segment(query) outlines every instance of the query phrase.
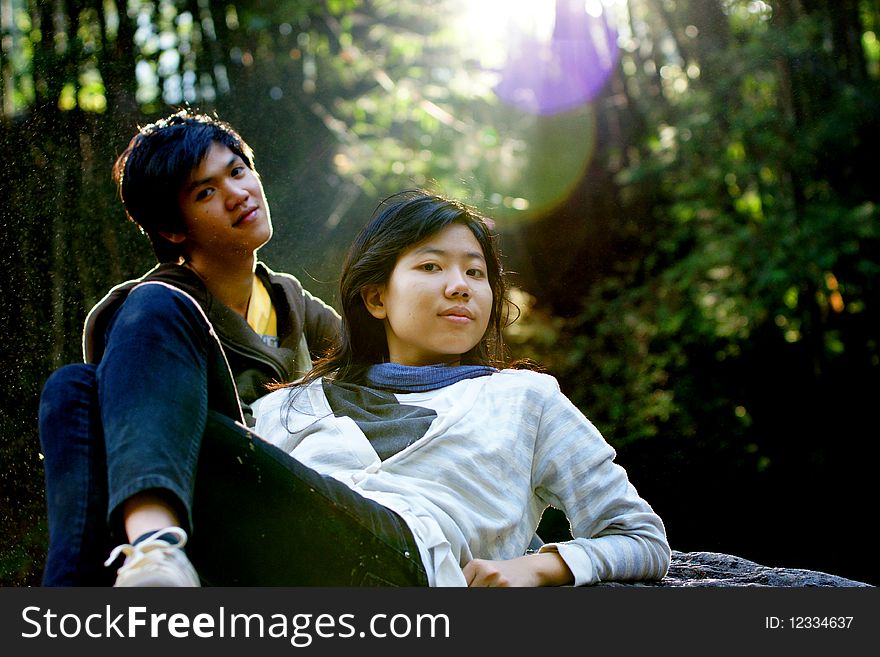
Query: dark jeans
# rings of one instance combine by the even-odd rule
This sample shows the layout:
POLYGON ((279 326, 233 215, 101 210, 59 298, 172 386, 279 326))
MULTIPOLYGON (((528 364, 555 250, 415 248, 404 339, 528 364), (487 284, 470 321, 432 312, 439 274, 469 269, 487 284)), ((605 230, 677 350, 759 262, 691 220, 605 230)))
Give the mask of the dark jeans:
POLYGON ((411 534, 399 516, 366 499, 334 479, 320 475, 252 435, 229 418, 239 415, 233 387, 221 350, 198 309, 180 293, 154 284, 133 290, 108 329, 107 348, 99 366, 71 365, 61 368, 47 380, 40 402, 40 435, 45 461, 50 542, 43 583, 47 586, 112 584, 115 570, 103 568, 102 562, 114 544, 124 541, 119 506, 132 495, 147 490, 160 492, 175 506, 191 538, 187 551, 206 583, 233 585, 354 585, 371 584, 424 585, 427 579, 411 534))
POLYGON ((417 547, 407 526, 397 514, 357 493, 332 477, 321 475, 221 415, 211 412, 208 417, 207 430, 200 454, 195 491, 193 540, 186 550, 205 583, 214 585, 287 586, 426 586, 427 580, 417 547))
POLYGON ((107 504, 107 475, 106 456, 98 403, 95 365, 76 364, 62 367, 51 375, 44 386, 39 413, 39 431, 44 459, 49 536, 49 548, 43 574, 43 586, 93 586, 112 585, 116 573, 102 564, 115 544, 106 522, 107 504))

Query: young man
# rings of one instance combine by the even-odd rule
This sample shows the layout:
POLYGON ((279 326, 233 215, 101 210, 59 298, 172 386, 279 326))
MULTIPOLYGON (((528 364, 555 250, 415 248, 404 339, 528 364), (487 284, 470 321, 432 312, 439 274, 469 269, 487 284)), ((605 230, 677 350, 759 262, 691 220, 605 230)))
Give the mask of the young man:
POLYGON ((187 539, 200 445, 213 412, 247 423, 249 404, 266 392, 266 383, 291 380, 305 372, 337 335, 340 320, 334 310, 304 290, 294 277, 273 272, 257 260, 257 250, 273 236, 270 212, 249 146, 226 122, 183 110, 140 130, 114 165, 113 173, 126 213, 150 239, 160 264, 139 279, 116 286, 88 315, 83 333, 84 363, 63 366, 47 380, 41 399, 39 425, 45 466, 50 546, 42 583, 51 586, 115 584, 133 586, 199 585, 199 580, 182 551, 187 539), (103 564, 115 544, 123 543, 108 562, 124 551, 128 558, 117 573, 103 564))

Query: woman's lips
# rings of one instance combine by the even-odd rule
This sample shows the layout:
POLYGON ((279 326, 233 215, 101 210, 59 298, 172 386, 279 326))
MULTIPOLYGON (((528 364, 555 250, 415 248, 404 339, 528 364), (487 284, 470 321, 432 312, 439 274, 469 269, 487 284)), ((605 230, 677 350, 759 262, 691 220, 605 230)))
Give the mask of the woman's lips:
POLYGON ((438 315, 444 318, 457 323, 466 323, 475 319, 472 313, 468 308, 461 306, 457 306, 443 311, 438 315))

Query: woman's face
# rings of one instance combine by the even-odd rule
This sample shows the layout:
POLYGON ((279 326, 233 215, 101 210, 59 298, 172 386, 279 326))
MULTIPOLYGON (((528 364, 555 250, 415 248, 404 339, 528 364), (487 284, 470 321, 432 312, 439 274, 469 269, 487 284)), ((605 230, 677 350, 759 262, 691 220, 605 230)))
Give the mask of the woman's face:
POLYGON ((390 362, 406 365, 458 364, 462 355, 478 344, 486 332, 493 305, 493 296, 486 269, 486 261, 481 246, 469 228, 461 224, 453 224, 401 253, 387 283, 364 289, 362 296, 369 312, 384 323, 390 362))

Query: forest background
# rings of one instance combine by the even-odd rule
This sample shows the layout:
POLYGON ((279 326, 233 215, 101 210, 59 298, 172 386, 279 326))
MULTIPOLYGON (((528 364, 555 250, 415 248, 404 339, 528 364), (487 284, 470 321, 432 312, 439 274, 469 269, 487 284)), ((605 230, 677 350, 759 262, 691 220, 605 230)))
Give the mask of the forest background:
MULTIPOLYGON (((539 360, 618 451, 618 460, 665 521, 673 549, 727 552, 773 566, 809 568, 880 585, 880 567, 869 531, 876 515, 878 438, 873 405, 880 401, 878 199, 880 0, 435 0, 0 0, 2 26, 0 263, 3 394, 0 423, 0 585, 38 585, 47 545, 44 486, 37 426, 39 390, 53 368, 81 359, 80 334, 85 313, 111 286, 148 269, 155 262, 147 240, 125 219, 110 178, 111 164, 138 127, 188 104, 228 119, 254 147, 277 231, 260 255, 272 268, 292 273, 331 304, 344 248, 381 198, 403 187, 425 186, 473 204, 495 220, 522 316, 507 332, 514 355, 539 360)), ((565 520, 548 511, 539 531, 546 540, 565 535, 565 520)))

